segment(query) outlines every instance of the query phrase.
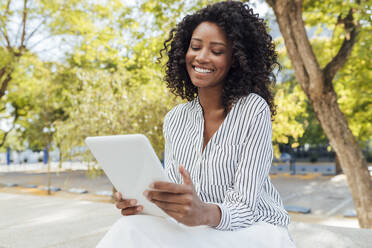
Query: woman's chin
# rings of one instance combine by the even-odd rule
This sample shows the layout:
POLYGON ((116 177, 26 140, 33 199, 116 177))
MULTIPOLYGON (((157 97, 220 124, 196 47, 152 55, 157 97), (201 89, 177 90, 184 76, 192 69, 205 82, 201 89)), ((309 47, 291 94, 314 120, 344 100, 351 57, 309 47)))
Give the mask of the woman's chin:
POLYGON ((193 85, 199 89, 208 88, 212 88, 219 87, 219 84, 208 82, 193 82, 193 85))

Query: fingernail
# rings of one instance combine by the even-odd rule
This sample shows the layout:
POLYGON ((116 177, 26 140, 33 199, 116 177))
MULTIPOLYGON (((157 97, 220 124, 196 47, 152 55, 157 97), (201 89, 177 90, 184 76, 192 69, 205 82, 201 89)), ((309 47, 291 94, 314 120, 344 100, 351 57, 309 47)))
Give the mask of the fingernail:
POLYGON ((148 191, 144 191, 143 194, 145 197, 148 197, 148 193, 150 193, 148 191))
POLYGON ((137 209, 137 211, 142 211, 143 209, 143 207, 142 206, 138 206, 137 209))
POLYGON ((137 201, 135 200, 131 200, 130 203, 131 205, 135 205, 137 201))
POLYGON ((148 186, 151 188, 154 188, 154 183, 152 183, 148 186))

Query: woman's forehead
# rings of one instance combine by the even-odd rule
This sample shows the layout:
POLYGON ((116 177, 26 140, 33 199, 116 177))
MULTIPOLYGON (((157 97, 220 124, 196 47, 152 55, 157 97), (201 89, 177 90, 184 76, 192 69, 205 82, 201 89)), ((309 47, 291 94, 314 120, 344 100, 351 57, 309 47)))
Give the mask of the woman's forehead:
POLYGON ((228 42, 228 40, 224 31, 216 23, 210 22, 201 22, 194 30, 192 36, 192 40, 199 41, 199 42, 208 41, 209 43, 220 44, 226 45, 228 42))

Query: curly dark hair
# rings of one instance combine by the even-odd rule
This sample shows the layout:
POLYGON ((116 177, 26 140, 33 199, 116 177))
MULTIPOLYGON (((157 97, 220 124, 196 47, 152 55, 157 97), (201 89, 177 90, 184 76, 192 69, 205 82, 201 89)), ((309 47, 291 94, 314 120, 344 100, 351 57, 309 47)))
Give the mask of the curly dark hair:
POLYGON ((206 21, 216 23, 225 33, 227 37, 232 43, 232 49, 233 63, 225 79, 222 95, 222 102, 226 113, 229 106, 235 103, 238 99, 251 93, 255 93, 263 97, 269 106, 272 117, 276 114, 272 91, 276 79, 273 72, 276 66, 280 66, 277 60, 277 55, 272 37, 268 34, 266 25, 264 19, 259 18, 258 14, 254 14, 252 9, 246 4, 236 1, 228 1, 213 4, 199 10, 193 14, 185 16, 181 22, 174 28, 170 31, 169 36, 164 43, 164 48, 160 50, 159 62, 160 61, 164 51, 168 57, 168 61, 165 65, 166 69, 166 75, 164 79, 167 83, 167 86, 173 94, 189 101, 195 99, 198 93, 197 88, 192 84, 186 68, 186 60, 185 58, 194 29, 201 23, 206 21))

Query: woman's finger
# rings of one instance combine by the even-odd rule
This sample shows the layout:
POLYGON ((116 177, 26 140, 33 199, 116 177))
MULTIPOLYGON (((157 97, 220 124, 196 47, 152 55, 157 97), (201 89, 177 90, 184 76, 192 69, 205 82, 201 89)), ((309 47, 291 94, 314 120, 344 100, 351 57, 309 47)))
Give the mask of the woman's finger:
POLYGON ((171 203, 184 204, 191 204, 192 200, 192 195, 190 194, 177 194, 165 192, 153 191, 147 191, 147 195, 146 196, 149 201, 154 200, 171 203))
POLYGON ((191 185, 193 184, 191 178, 191 176, 190 175, 182 165, 179 165, 179 171, 182 176, 183 180, 183 183, 187 185, 191 185))
POLYGON ((115 198, 117 201, 121 201, 122 199, 122 194, 120 192, 116 192, 115 194, 115 198))
POLYGON ((191 185, 177 184, 168 182, 156 181, 150 185, 150 188, 159 191, 173 193, 183 194, 192 192, 192 187, 189 186, 191 185))
POLYGON ((140 206, 135 206, 127 208, 121 210, 121 214, 125 216, 138 214, 139 213, 143 210, 143 206, 139 205, 140 206))
POLYGON ((119 209, 123 209, 131 207, 136 206, 137 202, 137 200, 133 199, 124 199, 122 200, 121 200, 116 203, 116 207, 119 209))
POLYGON ((172 212, 177 213, 183 216, 188 214, 189 213, 191 209, 190 206, 182 204, 172 203, 163 202, 155 200, 150 201, 155 204, 160 208, 167 212, 169 211, 172 212))

